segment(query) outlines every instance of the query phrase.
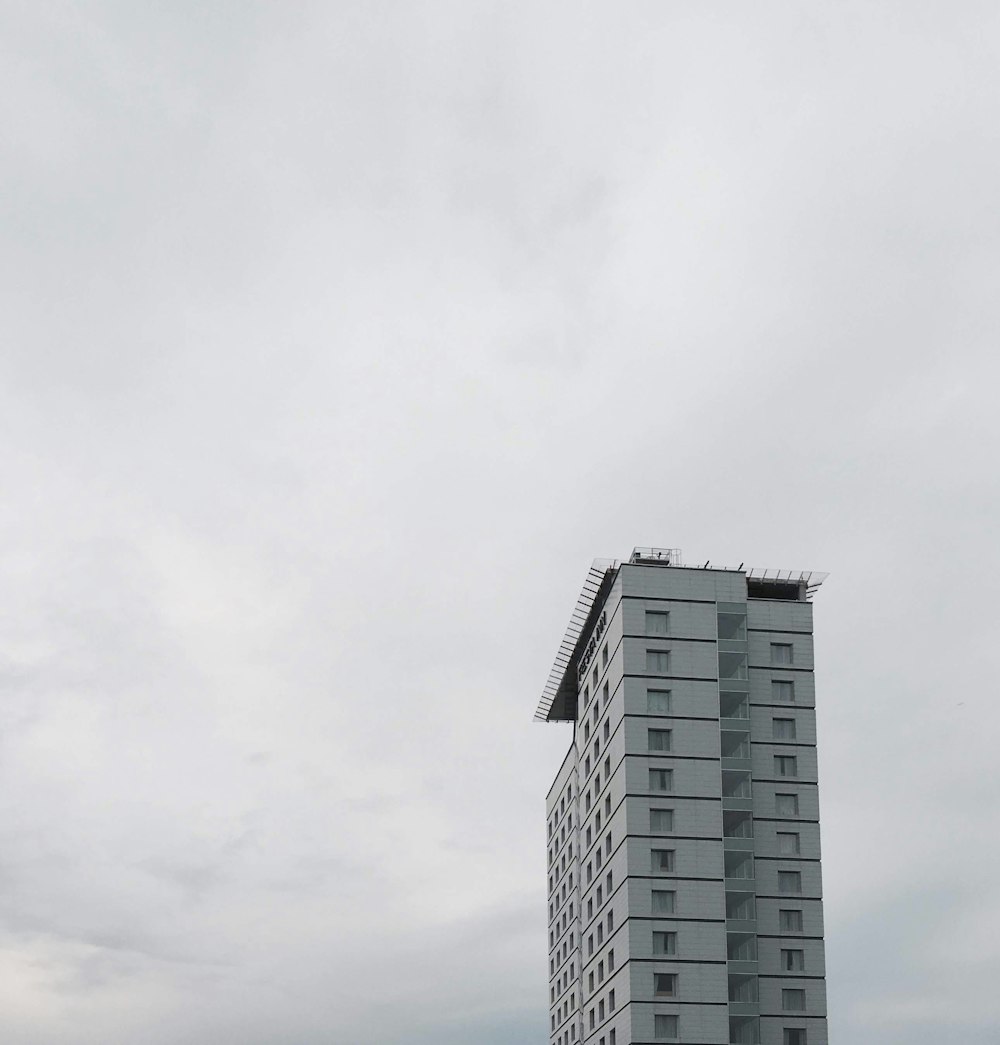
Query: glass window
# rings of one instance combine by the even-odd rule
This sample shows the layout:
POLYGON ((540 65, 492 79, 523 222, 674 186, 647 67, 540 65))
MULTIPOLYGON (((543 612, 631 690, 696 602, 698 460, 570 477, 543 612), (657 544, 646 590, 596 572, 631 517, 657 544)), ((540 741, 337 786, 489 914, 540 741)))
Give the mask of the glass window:
POLYGON ((792 718, 772 718, 772 734, 774 739, 787 740, 796 740, 796 721, 792 718))
POLYGON ((668 932, 654 931, 652 934, 652 950, 654 955, 675 955, 677 950, 677 932, 668 932))
POLYGON ((652 833, 668 833, 674 830, 674 809, 657 809, 655 808, 650 810, 650 829, 652 833))
POLYGON ((746 640, 746 616, 741 614, 725 613, 718 613, 718 638, 725 640, 746 640))
POLYGON ((659 611, 647 611, 645 613, 645 629, 647 635, 664 635, 668 634, 669 617, 669 612, 659 611))
POLYGON ((654 791, 668 792, 673 790, 673 769, 649 769, 649 790, 654 791))
POLYGON ((795 871, 778 871, 778 885, 780 893, 791 894, 800 894, 802 890, 801 872, 795 871))
POLYGON ((757 960, 756 935, 747 933, 727 933, 727 956, 730 961, 753 961, 757 960))
POLYGON ((729 1042, 733 1045, 757 1045, 760 1041, 759 1016, 731 1016, 729 1022, 729 1042))
POLYGON ((720 652, 718 656, 719 662, 719 679, 747 679, 747 672, 746 653, 720 652))
POLYGON ((654 915, 659 915, 674 914, 676 905, 676 892, 673 890, 663 890, 655 889, 651 891, 651 910, 654 915))
POLYGON ((741 974, 731 974, 728 978, 728 997, 729 1001, 742 1004, 754 1004, 758 999, 758 981, 756 976, 741 974))
POLYGON ((749 719, 749 699, 746 693, 722 691, 720 695, 720 713, 722 718, 749 719))
POLYGON ((776 814, 780 816, 798 816, 799 810, 798 796, 794 794, 775 793, 775 806, 776 814))
POLYGON ((654 996, 659 997, 676 997, 678 992, 677 990, 678 978, 676 973, 654 973, 654 996))
POLYGON ((656 729, 650 729, 647 731, 648 737, 648 747, 650 751, 670 751, 672 747, 672 730, 656 729))
POLYGON ((669 651, 648 649, 646 651, 646 671, 653 674, 668 674, 670 669, 669 651))
POLYGON ((673 872, 675 869, 675 850, 657 849, 651 850, 652 860, 652 868, 654 872, 673 872))
POLYGON ((751 798, 751 782, 750 773, 745 771, 724 770, 722 774, 723 796, 734 798, 751 798))
POLYGON ((789 680, 772 680, 771 686, 773 702, 795 702, 794 682, 789 680))
POLYGON ((721 753, 723 758, 732 758, 749 759, 751 755, 749 732, 730 731, 724 730, 721 734, 721 753))
POLYGON ((724 837, 733 838, 753 838, 752 815, 747 811, 731 811, 727 810, 723 812, 724 837))
POLYGON ((606 667, 608 663, 609 656, 608 655, 608 647, 606 643, 602 650, 602 667, 606 667))
POLYGON ((670 714, 672 711, 672 702, 670 690, 663 690, 649 689, 647 692, 647 709, 650 714, 670 714))
POLYGON ((782 989, 782 1009, 785 1011, 804 1011, 806 1007, 804 989, 782 989))
POLYGON ((797 777, 797 758, 794 756, 783 756, 774 756, 774 767, 776 775, 780 777, 797 777))
POLYGON ((751 920, 755 918, 755 897, 753 893, 732 891, 726 890, 726 916, 731 919, 738 920, 751 920))
POLYGON ((803 931, 803 914, 802 910, 794 909, 781 909, 779 912, 779 927, 781 932, 799 932, 803 931))
POLYGON ((724 855, 725 875, 726 879, 750 879, 754 877, 753 857, 751 853, 743 851, 733 850, 735 851, 726 851, 724 855))
POLYGON ((679 1019, 677 1015, 654 1014, 654 1038, 667 1040, 679 1038, 679 1019))
POLYGON ((778 665, 789 665, 793 663, 793 648, 791 644, 787 643, 771 643, 770 647, 771 651, 771 663, 778 665))
POLYGON ((800 837, 799 833, 795 833, 777 832, 778 851, 780 855, 799 855, 800 851, 800 837))
POLYGON ((801 949, 787 949, 783 948, 780 953, 781 957, 780 966, 783 971, 799 972, 804 971, 805 967, 804 960, 804 951, 801 949))
POLYGON ((783 1038, 782 1045, 807 1045, 806 1029, 801 1029, 784 1028, 783 1033, 783 1038))

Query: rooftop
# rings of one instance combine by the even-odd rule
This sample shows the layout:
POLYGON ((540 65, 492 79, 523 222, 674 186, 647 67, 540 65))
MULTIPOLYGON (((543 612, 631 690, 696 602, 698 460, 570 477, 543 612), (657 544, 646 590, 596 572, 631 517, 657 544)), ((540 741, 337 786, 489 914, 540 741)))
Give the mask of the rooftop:
MULTIPOLYGON (((564 720, 574 717, 577 694, 577 682, 574 667, 579 660, 584 642, 593 629, 622 562, 621 560, 595 559, 590 567, 554 661, 534 715, 536 721, 564 720)), ((748 593, 751 598, 788 598, 791 591, 799 592, 805 587, 806 598, 810 599, 829 574, 819 572, 745 568, 743 562, 737 567, 713 566, 709 560, 702 565, 684 565, 680 549, 635 547, 627 564, 667 568, 707 570, 744 573, 748 581, 748 593)))

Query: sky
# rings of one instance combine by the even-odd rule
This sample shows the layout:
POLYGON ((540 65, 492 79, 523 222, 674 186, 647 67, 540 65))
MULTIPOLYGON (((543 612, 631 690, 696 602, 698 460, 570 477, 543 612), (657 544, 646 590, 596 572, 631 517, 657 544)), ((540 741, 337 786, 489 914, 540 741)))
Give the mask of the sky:
POLYGON ((0 1039, 7 1045, 397 1045, 544 1043, 547 1017, 544 796, 571 736, 531 718, 590 560, 627 557, 634 545, 681 547, 687 562, 830 571, 815 603, 830 1033, 850 1045, 994 1045, 1000 1038, 1000 896, 995 887, 998 706, 990 671, 998 554, 1000 242, 1000 10, 994 2, 903 0, 582 3, 469 0, 0 2, 0 1039))

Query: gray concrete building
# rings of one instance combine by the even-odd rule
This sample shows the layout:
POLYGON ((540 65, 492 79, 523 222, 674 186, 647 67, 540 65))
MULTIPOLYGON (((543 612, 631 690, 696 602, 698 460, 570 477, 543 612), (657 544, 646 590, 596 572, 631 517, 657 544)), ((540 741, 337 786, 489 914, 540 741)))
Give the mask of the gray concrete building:
POLYGON ((636 549, 628 562, 597 561, 591 569, 536 712, 540 721, 572 723, 574 738, 547 796, 547 839, 550 1037, 551 1045, 731 1045, 827 1045, 811 597, 824 574, 683 566, 675 549, 636 549))

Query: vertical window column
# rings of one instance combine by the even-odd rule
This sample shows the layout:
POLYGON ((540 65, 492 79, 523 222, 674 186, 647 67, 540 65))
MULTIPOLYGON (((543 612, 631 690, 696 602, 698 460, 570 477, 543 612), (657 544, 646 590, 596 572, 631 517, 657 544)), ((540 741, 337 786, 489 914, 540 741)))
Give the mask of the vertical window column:
POLYGON ((718 638, 721 775, 727 944, 727 959, 730 1042, 742 1045, 756 1045, 760 1042, 757 955, 757 928, 752 803, 747 626, 747 608, 745 603, 721 603, 717 604, 718 638))

